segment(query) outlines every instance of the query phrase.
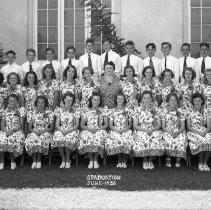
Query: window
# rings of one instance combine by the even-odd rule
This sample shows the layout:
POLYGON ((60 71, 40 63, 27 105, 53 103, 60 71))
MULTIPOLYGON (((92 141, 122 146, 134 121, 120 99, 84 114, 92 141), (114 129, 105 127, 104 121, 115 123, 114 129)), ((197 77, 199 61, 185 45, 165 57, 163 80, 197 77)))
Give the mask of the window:
POLYGON ((199 57, 200 57, 199 48, 199 43, 204 42, 209 42, 207 43, 211 44, 211 0, 191 0, 191 38, 192 56, 196 58, 199 57))
MULTIPOLYGON (((67 46, 74 46, 76 49, 76 56, 77 58, 85 52, 84 45, 85 40, 90 36, 90 30, 87 26, 87 12, 84 6, 84 0, 35 0, 35 33, 37 34, 34 41, 35 45, 35 49, 38 55, 38 60, 45 60, 45 49, 48 47, 52 47, 54 50, 56 55, 55 59, 60 61, 66 57, 66 50, 67 46)), ((102 0, 103 5, 107 5, 106 10, 111 12, 111 0, 102 0)), ((96 49, 102 50, 101 42, 102 42, 101 36, 95 40, 96 45, 96 49)))

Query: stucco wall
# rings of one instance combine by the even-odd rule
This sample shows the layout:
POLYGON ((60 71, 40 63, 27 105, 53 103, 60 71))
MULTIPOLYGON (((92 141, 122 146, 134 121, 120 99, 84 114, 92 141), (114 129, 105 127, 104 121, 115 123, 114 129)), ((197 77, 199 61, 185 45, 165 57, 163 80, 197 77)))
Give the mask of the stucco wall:
POLYGON ((12 49, 13 50, 17 53, 17 61, 15 61, 19 64, 23 63, 25 60, 25 51, 27 47, 27 0, 0 0, 0 32, 0 43, 3 44, 3 47, 5 51, 12 49))
POLYGON ((172 55, 179 57, 180 55, 180 46, 182 42, 188 40, 183 40, 184 34, 184 20, 183 10, 184 12, 183 4, 184 4, 183 0, 120 0, 114 0, 115 10, 120 14, 114 15, 116 24, 120 34, 122 38, 125 38, 126 40, 131 39, 135 42, 137 48, 141 50, 143 56, 146 56, 145 49, 145 45, 150 42, 154 42, 157 46, 157 56, 161 58, 160 46, 161 42, 165 41, 169 41, 173 46, 172 55))

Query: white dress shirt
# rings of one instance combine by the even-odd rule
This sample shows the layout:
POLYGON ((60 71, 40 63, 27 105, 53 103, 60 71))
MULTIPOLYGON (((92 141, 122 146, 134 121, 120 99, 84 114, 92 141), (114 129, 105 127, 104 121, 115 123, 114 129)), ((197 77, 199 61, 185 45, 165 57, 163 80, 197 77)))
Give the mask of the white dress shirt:
MULTIPOLYGON (((102 73, 102 69, 101 60, 100 56, 94 53, 92 53, 90 54, 91 58, 93 71, 94 71, 93 78, 95 80, 99 79, 99 77, 100 77, 102 73)), ((81 71, 80 69, 80 73, 82 76, 82 71, 84 67, 88 67, 88 54, 86 53, 79 58, 80 65, 81 71)))
MULTIPOLYGON (((172 70, 174 74, 173 82, 178 83, 179 81, 179 77, 180 73, 179 68, 179 63, 177 58, 170 55, 169 54, 166 58, 167 58, 166 63, 166 68, 172 70)), ((162 73, 165 68, 165 58, 165 57, 161 59, 161 65, 160 63, 161 71, 162 73)))
MULTIPOLYGON (((52 64, 52 65, 54 69, 56 76, 57 79, 61 79, 62 77, 62 72, 61 65, 58 61, 54 60, 52 62, 51 60, 52 64)), ((50 60, 49 62, 48 60, 43 63, 42 64, 42 68, 44 68, 46 64, 50 64, 50 60)))
MULTIPOLYGON (((141 58, 133 54, 131 54, 130 57, 130 65, 132 65, 134 67, 135 71, 135 72, 138 76, 142 77, 143 66, 143 62, 141 58)), ((124 73, 124 69, 127 63, 128 57, 128 55, 124 55, 126 56, 122 56, 121 59, 122 68, 121 75, 125 74, 124 73)))
MULTIPOLYGON (((77 77, 81 80, 82 77, 80 69, 80 63, 78 59, 77 61, 74 57, 72 60, 71 58, 72 65, 76 67, 77 73, 77 77)), ((61 63, 62 71, 62 75, 65 69, 68 65, 69 61, 69 59, 66 59, 62 61, 61 63)))
POLYGON ((11 66, 8 62, 8 64, 2 67, 0 72, 3 73, 4 77, 4 82, 8 81, 7 80, 7 76, 11 73, 14 72, 18 74, 19 75, 21 80, 23 80, 23 71, 20 65, 18 65, 15 63, 11 64, 11 66))
MULTIPOLYGON (((193 69, 195 72, 196 59, 189 56, 186 58, 186 62, 187 68, 189 67, 193 69)), ((182 76, 184 64, 184 58, 185 60, 184 56, 178 59, 179 62, 180 76, 182 76)))
MULTIPOLYGON (((161 73, 160 62, 162 61, 160 59, 154 56, 153 55, 152 60, 155 72, 155 75, 159 77, 160 77, 161 73)), ((149 56, 147 57, 143 60, 143 64, 145 66, 143 67, 150 66, 150 57, 149 56)))
MULTIPOLYGON (((119 55, 120 54, 118 54, 112 50, 109 50, 108 53, 108 62, 112 61, 115 65, 115 73, 120 74, 121 70, 121 59, 119 55)), ((104 64, 106 53, 105 51, 101 56, 101 61, 103 72, 104 70, 104 64)))
MULTIPOLYGON (((31 63, 33 71, 35 72, 38 78, 38 80, 41 80, 42 76, 41 68, 42 70, 42 68, 39 62, 34 61, 31 63)), ((26 73, 29 72, 30 66, 30 65, 29 61, 26 61, 26 62, 22 64, 23 75, 25 79, 25 77, 26 73)))
MULTIPOLYGON (((203 74, 201 72, 201 67, 203 59, 203 57, 200 57, 196 59, 196 64, 195 68, 196 72, 196 77, 198 80, 196 81, 199 81, 203 76, 203 74)), ((211 57, 207 56, 206 58, 205 56, 205 69, 211 68, 211 57)))

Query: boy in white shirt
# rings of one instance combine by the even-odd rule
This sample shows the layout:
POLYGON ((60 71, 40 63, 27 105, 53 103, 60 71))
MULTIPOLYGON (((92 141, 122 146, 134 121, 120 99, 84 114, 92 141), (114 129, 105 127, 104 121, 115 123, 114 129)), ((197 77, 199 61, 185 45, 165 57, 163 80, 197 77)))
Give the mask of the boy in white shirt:
POLYGON ((172 49, 172 47, 170 43, 168 42, 163 42, 161 45, 161 51, 163 52, 164 58, 161 59, 161 63, 160 65, 161 71, 162 73, 165 69, 169 69, 172 70, 172 71, 174 75, 173 82, 178 83, 179 81, 179 77, 180 73, 179 68, 179 63, 177 58, 173 56, 170 55, 170 53, 172 49))
POLYGON ((146 57, 143 61, 144 67, 149 66, 151 66, 155 71, 155 75, 158 77, 160 77, 161 74, 160 69, 160 59, 156 57, 155 58, 156 46, 154 43, 148 43, 146 46, 146 51, 148 55, 148 57, 146 57))
POLYGON ((62 75, 65 69, 68 65, 72 65, 76 67, 77 72, 77 76, 79 79, 80 80, 82 79, 82 75, 80 75, 80 64, 79 60, 76 60, 75 57, 75 51, 76 53, 75 47, 71 46, 68 46, 66 50, 67 58, 68 59, 64 59, 61 63, 62 71, 62 75))
POLYGON ((80 69, 81 67, 80 74, 81 76, 83 68, 88 67, 93 70, 93 74, 92 77, 95 81, 99 79, 101 77, 102 71, 101 59, 100 56, 94 53, 93 54, 94 44, 94 40, 90 39, 87 39, 86 42, 86 53, 79 58, 80 64, 80 69))
POLYGON ((25 79, 25 77, 26 73, 30 71, 34 71, 36 74, 38 78, 38 80, 41 80, 42 78, 41 66, 40 63, 39 63, 35 61, 36 55, 36 53, 34 49, 27 49, 26 52, 26 57, 27 61, 24 63, 22 65, 23 75, 25 79))
POLYGON ((20 77, 21 81, 23 81, 23 72, 21 66, 16 64, 15 62, 16 58, 16 53, 13 51, 11 50, 6 52, 7 64, 4 66, 2 68, 0 72, 3 73, 4 77, 4 82, 8 81, 7 80, 7 76, 11 73, 14 72, 18 74, 20 77))
POLYGON ((42 64, 42 68, 44 68, 46 64, 51 64, 53 66, 56 76, 56 78, 60 80, 62 77, 62 72, 61 65, 58 61, 54 60, 55 54, 54 50, 52 49, 54 48, 46 48, 45 53, 47 60, 48 61, 46 61, 42 64))

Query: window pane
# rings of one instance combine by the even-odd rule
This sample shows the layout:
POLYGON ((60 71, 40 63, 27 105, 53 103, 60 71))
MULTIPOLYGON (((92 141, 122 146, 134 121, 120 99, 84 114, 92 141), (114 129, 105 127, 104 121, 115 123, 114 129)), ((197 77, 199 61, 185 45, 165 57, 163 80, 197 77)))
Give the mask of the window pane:
POLYGON ((84 8, 84 1, 82 0, 75 0, 75 8, 84 8))
POLYGON ((202 11, 202 20, 203 24, 211 24, 211 8, 203 8, 202 11))
POLYGON ((66 43, 70 43, 74 42, 74 28, 72 27, 65 27, 64 30, 64 42, 66 43))
POLYGON ((74 8, 74 0, 65 0, 64 4, 64 8, 74 8))
POLYGON ((85 40, 85 28, 83 27, 76 27, 75 30, 75 41, 78 42, 82 42, 82 44, 85 40))
POLYGON ((47 9, 47 0, 38 0, 38 9, 47 9))
POLYGON ((105 6, 107 7, 105 8, 111 8, 111 0, 102 0, 102 5, 105 6))
POLYGON ((75 19, 76 17, 75 24, 78 25, 84 25, 85 23, 84 24, 85 20, 85 16, 84 12, 85 14, 84 9, 81 10, 80 8, 79 10, 75 10, 75 19))
POLYGON ((85 53, 85 47, 83 43, 77 43, 75 44, 76 52, 76 59, 77 59, 82 55, 85 53))
POLYGON ((64 22, 65 26, 73 26, 74 24, 74 14, 73 10, 68 10, 64 11, 64 22))
POLYGON ((45 44, 38 44, 38 60, 46 60, 45 54, 45 50, 47 47, 47 45, 45 44))
POLYGON ((211 26, 203 26, 202 29, 202 41, 205 42, 211 42, 211 26))
POLYGON ((48 13, 48 25, 51 26, 57 26, 58 24, 58 12, 54 10, 49 10, 48 13))
POLYGON ((38 27, 38 43, 47 43, 47 28, 43 27, 38 27))
POLYGON ((209 0, 202 0, 202 6, 205 7, 211 7, 211 1, 209 0))
POLYGON ((199 25, 201 22, 201 10, 197 8, 192 8, 191 11, 191 25, 199 25))
POLYGON ((194 42, 201 42, 201 27, 199 26, 191 26, 191 41, 194 42))
POLYGON ((57 9, 58 7, 58 0, 48 0, 48 8, 51 9, 57 9))
POLYGON ((38 26, 47 26, 47 10, 38 10, 38 26))
POLYGON ((48 36, 48 42, 51 43, 58 43, 58 28, 56 27, 50 27, 48 30, 48 34, 49 38, 48 36))
POLYGON ((58 44, 49 44, 48 46, 49 48, 53 48, 54 52, 55 52, 55 56, 54 59, 57 60, 58 58, 58 44))
POLYGON ((191 56, 195 58, 201 57, 200 56, 200 51, 199 53, 200 48, 199 47, 199 43, 192 43, 191 46, 191 56))

